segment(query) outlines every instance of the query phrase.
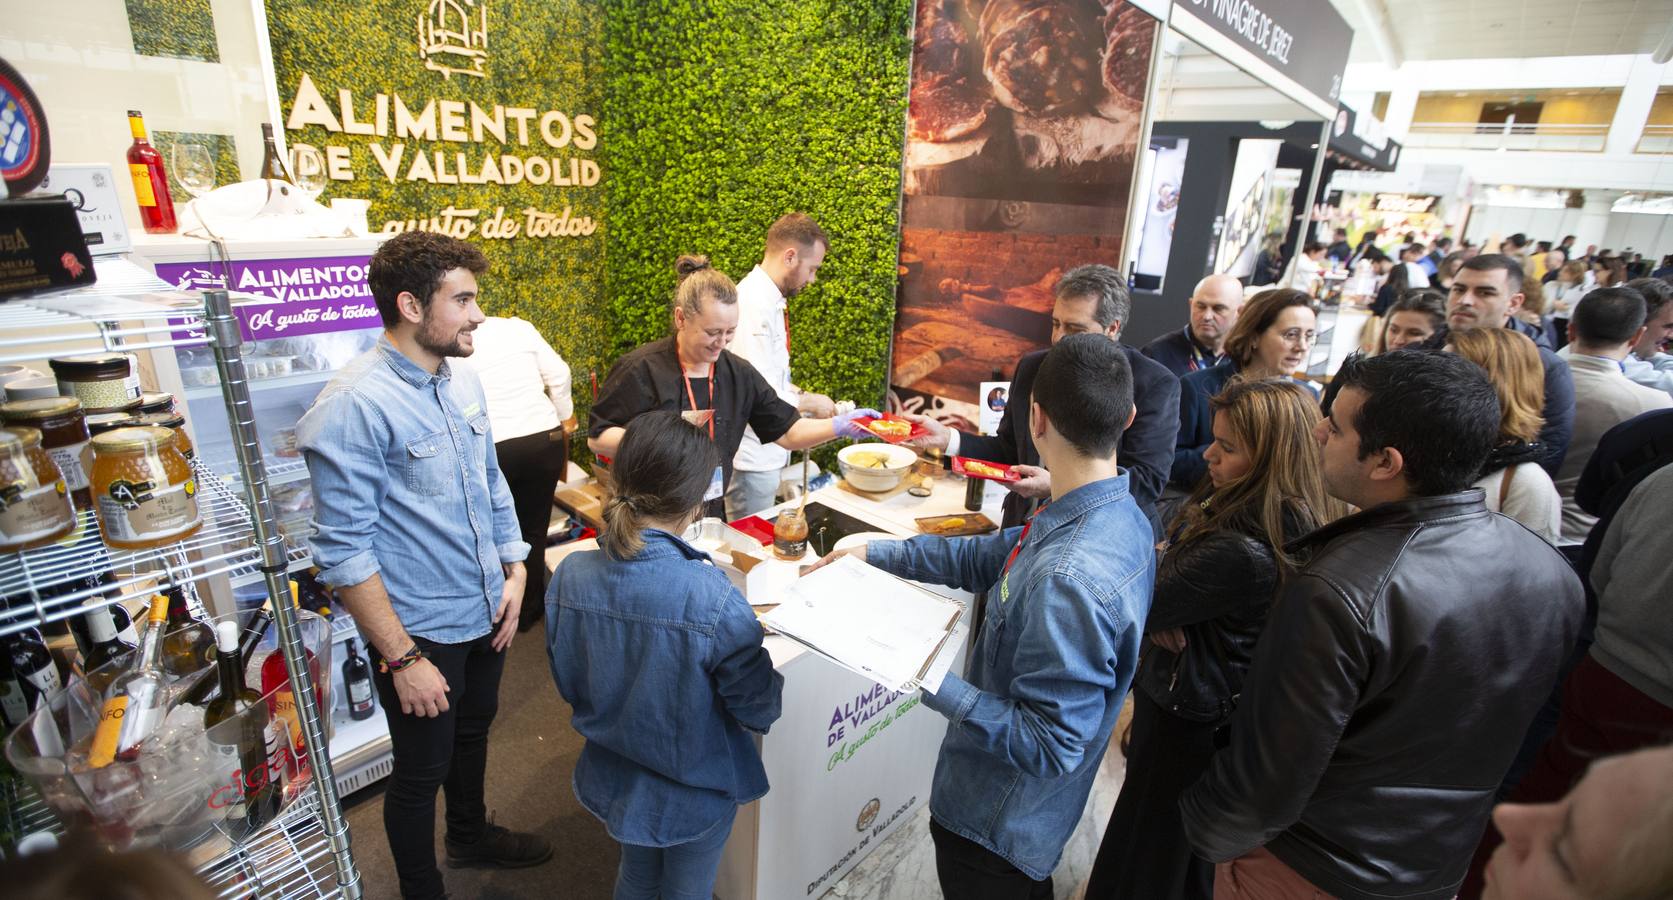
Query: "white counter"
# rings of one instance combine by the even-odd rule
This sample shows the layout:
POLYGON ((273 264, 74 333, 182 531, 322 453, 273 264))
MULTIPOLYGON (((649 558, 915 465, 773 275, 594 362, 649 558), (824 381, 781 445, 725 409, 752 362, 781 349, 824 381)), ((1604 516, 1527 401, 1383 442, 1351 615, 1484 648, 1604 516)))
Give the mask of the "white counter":
MULTIPOLYGON (((921 705, 921 693, 894 694, 786 639, 769 635, 763 643, 785 680, 782 717, 758 743, 771 787, 767 796, 741 809, 723 857, 715 894, 722 900, 784 900, 820 896, 928 801, 931 778, 947 720, 921 705)), ((951 476, 937 479, 931 497, 919 498, 903 493, 879 503, 835 486, 815 492, 808 498, 877 526, 877 530, 904 538, 918 534, 914 518, 963 512, 964 480, 951 476)), ((757 590, 765 566, 769 586, 775 577, 793 577, 797 567, 816 558, 811 553, 801 562, 768 560, 751 573, 752 590, 757 590)), ((1003 489, 991 485, 982 510, 997 524, 1003 489)), ((549 561, 597 545, 589 541, 552 549, 549 561)), ((971 595, 948 587, 925 585, 943 596, 969 600, 971 595)), ((962 674, 968 639, 957 650, 953 671, 962 674)), ((760 514, 771 519, 779 507, 760 514)))

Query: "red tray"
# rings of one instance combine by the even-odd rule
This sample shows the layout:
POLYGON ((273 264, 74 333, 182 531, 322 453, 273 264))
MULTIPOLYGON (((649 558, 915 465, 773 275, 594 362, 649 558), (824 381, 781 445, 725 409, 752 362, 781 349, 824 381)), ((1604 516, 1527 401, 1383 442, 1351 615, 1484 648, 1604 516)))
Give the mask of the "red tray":
MULTIPOLYGON (((880 439, 890 443, 900 443, 906 440, 924 436, 930 432, 920 423, 912 422, 910 432, 905 437, 888 436, 872 430, 871 426, 880 419, 868 416, 854 419, 855 423, 871 432, 880 439)), ((891 421, 907 421, 903 417, 890 413, 884 413, 881 419, 891 421)))
POLYGON ((1020 481, 1022 477, 1013 466, 995 463, 983 460, 975 460, 961 456, 953 456, 951 460, 951 468, 954 473, 969 478, 975 478, 993 480, 1003 482, 1013 482, 1020 481), (966 468, 966 462, 979 462, 1002 470, 1003 474, 999 476, 980 474, 968 472, 966 468))
POLYGON ((762 546, 770 546, 773 542, 774 524, 756 515, 751 515, 739 520, 729 523, 731 527, 761 542, 762 546))

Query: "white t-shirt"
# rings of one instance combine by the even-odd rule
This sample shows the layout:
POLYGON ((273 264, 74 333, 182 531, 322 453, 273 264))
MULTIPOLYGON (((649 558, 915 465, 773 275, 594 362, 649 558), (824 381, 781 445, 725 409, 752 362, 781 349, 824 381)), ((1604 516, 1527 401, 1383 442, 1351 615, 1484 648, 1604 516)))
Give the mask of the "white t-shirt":
MULTIPOLYGON (((797 405, 798 397, 792 387, 785 321, 787 301, 769 275, 758 265, 737 284, 739 315, 738 327, 728 349, 751 363, 781 398, 792 405, 797 405)), ((747 428, 734 459, 734 469, 744 471, 776 471, 789 464, 790 452, 775 444, 762 444, 752 428, 747 428)))
POLYGON ((532 324, 520 318, 488 317, 473 333, 473 355, 451 362, 462 363, 477 373, 484 391, 492 435, 496 442, 551 430, 573 414, 570 367, 551 347, 532 324))
POLYGON ((1562 501, 1551 477, 1537 463, 1527 462, 1487 475, 1473 484, 1485 491, 1487 508, 1515 519, 1555 546, 1561 534, 1562 501), (1506 474, 1513 472, 1508 491, 1503 491, 1503 480, 1506 474), (1502 507, 1500 502, 1501 492, 1505 495, 1502 507))

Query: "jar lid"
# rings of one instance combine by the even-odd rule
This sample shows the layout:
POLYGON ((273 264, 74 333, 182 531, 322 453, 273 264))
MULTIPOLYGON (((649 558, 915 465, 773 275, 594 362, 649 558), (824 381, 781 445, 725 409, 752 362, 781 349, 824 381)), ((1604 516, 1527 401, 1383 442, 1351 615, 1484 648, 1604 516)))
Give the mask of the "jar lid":
POLYGON ((151 426, 132 426, 118 428, 93 437, 91 443, 95 452, 117 452, 152 451, 171 444, 174 439, 174 433, 166 428, 151 426))
POLYGON ((91 408, 87 410, 89 414, 104 413, 115 413, 126 416, 131 416, 137 414, 141 402, 137 397, 113 406, 91 408))
POLYGON ((184 417, 178 414, 166 412, 147 413, 131 416, 127 421, 128 426, 154 426, 175 429, 183 427, 185 423, 184 417))
POLYGON ((130 359, 125 355, 118 353, 99 353, 49 359, 48 363, 56 376, 66 381, 109 380, 127 378, 131 371, 130 359))
POLYGON ((0 430, 0 450, 11 453, 35 448, 39 446, 42 438, 40 430, 32 428, 5 428, 0 430))
POLYGON ((35 421, 51 418, 79 411, 82 405, 78 399, 70 397, 54 397, 48 398, 9 401, 0 405, 0 417, 8 421, 16 420, 35 421))
POLYGON ((91 434, 96 435, 119 428, 130 427, 135 424, 133 414, 126 412, 100 412, 87 414, 86 419, 87 425, 91 434))
POLYGON ((141 413, 168 413, 174 409, 174 397, 171 393, 156 391, 143 391, 140 396, 139 409, 141 413))

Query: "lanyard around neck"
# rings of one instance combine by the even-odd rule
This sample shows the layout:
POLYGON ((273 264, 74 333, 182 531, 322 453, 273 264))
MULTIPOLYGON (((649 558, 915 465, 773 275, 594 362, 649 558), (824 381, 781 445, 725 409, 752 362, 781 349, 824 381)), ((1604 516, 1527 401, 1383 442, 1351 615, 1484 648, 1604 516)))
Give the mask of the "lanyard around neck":
MULTIPOLYGON (((715 384, 717 372, 717 364, 711 364, 708 380, 708 395, 710 415, 708 421, 708 429, 711 440, 715 440, 715 384)), ((698 409, 690 378, 686 371, 682 356, 676 346, 676 355, 690 407, 694 412, 698 409)))

